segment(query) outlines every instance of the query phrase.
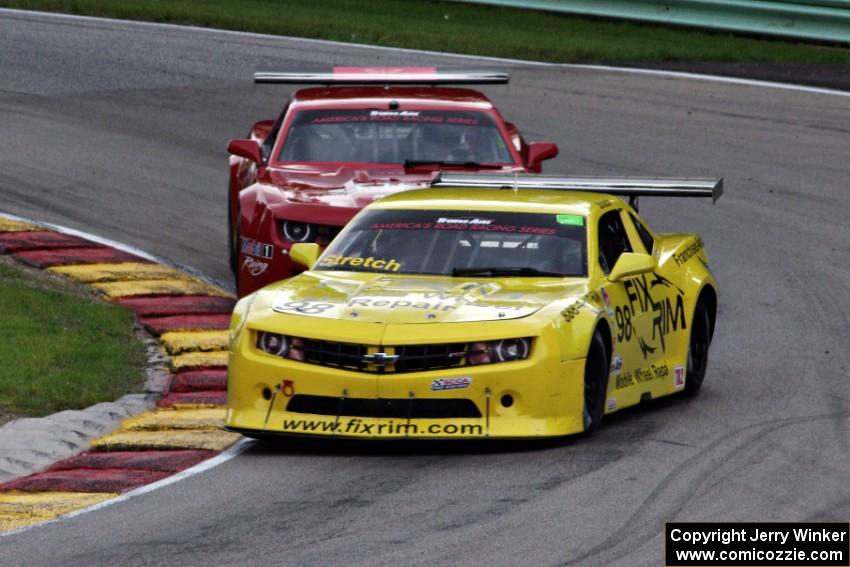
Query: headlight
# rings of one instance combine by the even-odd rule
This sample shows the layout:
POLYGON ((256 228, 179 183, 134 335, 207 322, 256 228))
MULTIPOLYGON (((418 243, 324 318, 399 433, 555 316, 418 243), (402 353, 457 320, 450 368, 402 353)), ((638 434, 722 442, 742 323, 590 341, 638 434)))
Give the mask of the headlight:
POLYGON ((520 338, 516 339, 510 339, 491 342, 490 351, 497 362, 504 362, 526 359, 528 356, 530 348, 530 341, 526 338, 520 338))
POLYGON ((316 231, 314 226, 306 223, 291 221, 284 221, 282 224, 282 232, 285 239, 296 242, 311 242, 313 239, 316 231))
POLYGON ((508 362, 527 359, 530 353, 531 338, 515 338, 494 341, 470 343, 467 348, 466 355, 468 365, 477 365, 501 362, 508 362))
POLYGON ((285 336, 276 333, 264 332, 259 332, 257 339, 257 347, 261 350, 269 354, 284 357, 286 357, 290 349, 289 339, 285 336))

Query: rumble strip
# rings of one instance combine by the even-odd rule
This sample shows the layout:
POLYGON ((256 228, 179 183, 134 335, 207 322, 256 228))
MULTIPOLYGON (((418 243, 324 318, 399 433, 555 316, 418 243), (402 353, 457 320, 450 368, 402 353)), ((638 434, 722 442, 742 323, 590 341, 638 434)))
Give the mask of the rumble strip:
POLYGON ((55 463, 46 470, 0 484, 0 534, 12 532, 110 501, 150 483, 159 482, 215 456, 238 441, 241 436, 223 430, 226 396, 227 331, 234 300, 229 293, 184 272, 127 251, 36 224, 0 216, 0 254, 7 254, 21 262, 89 285, 109 300, 134 311, 140 324, 159 340, 162 350, 170 356, 170 385, 155 409, 125 420, 117 430, 92 441, 88 451, 55 463))

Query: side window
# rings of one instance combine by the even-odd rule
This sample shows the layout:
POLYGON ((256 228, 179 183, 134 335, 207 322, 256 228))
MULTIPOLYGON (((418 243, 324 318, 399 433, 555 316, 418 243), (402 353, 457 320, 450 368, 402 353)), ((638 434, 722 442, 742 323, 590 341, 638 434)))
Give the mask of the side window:
POLYGON ((598 228, 598 236, 599 262, 605 274, 609 274, 620 255, 624 252, 632 252, 632 248, 621 219, 620 213, 617 209, 606 213, 600 217, 598 228))
POLYGON ((630 214, 631 219, 642 242, 648 254, 652 254, 654 246, 654 239, 647 229, 635 215, 630 214))
POLYGON ((269 157, 271 154, 274 144, 276 143, 281 126, 288 109, 289 103, 287 103, 280 114, 271 130, 269 132, 261 146, 261 153, 264 161, 268 161, 269 157))

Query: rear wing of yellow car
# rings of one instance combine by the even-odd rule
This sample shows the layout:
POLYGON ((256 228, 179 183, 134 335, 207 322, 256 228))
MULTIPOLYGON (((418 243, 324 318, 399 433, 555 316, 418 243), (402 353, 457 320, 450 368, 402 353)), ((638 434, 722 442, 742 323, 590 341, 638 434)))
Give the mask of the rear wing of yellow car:
POLYGON ((292 71, 284 72, 262 71, 254 73, 254 82, 258 84, 313 84, 336 85, 409 85, 413 84, 436 85, 450 84, 459 85, 490 84, 508 84, 510 77, 507 72, 497 70, 465 69, 427 67, 334 67, 326 71, 292 71))
POLYGON ((432 183, 432 187, 462 187, 508 189, 541 189, 594 192, 629 197, 629 202, 637 211, 637 199, 642 196, 679 197, 710 197, 713 203, 719 199, 723 192, 723 178, 649 178, 627 177, 578 177, 526 174, 441 172, 432 183))

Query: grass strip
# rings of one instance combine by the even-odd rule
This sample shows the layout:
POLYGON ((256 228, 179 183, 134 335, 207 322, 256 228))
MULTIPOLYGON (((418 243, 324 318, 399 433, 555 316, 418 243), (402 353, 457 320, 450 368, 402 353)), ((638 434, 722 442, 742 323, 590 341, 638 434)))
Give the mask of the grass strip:
POLYGON ((0 6, 15 8, 190 25, 377 45, 565 63, 605 63, 694 62, 850 63, 850 48, 804 44, 780 40, 743 37, 731 34, 610 20, 605 20, 519 9, 439 1, 393 0, 158 0, 140 2, 122 0, 0 0, 0 6))
POLYGON ((83 286, 36 270, 26 269, 5 258, 0 260, 0 407, 0 413, 8 415, 41 416, 65 409, 80 409, 99 402, 114 400, 129 392, 140 391, 143 384, 144 347, 134 335, 132 313, 126 309, 105 303, 83 286))

